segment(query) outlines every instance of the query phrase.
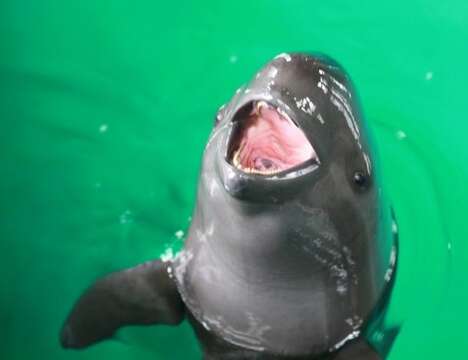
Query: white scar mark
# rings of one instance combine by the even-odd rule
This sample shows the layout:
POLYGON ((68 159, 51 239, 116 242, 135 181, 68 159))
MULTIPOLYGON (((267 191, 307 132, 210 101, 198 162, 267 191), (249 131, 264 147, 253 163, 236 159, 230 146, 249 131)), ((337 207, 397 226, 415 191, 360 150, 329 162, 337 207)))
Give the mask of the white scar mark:
POLYGON ((267 85, 267 90, 270 91, 271 91, 271 85, 272 87, 275 83, 274 80, 271 80, 267 85))
POLYGON ((360 335, 360 331, 358 330, 356 330, 352 332, 351 333, 336 344, 331 348, 328 350, 331 352, 335 351, 339 349, 349 341, 355 339, 360 335))
POLYGON ((275 78, 278 72, 278 69, 274 67, 271 67, 268 72, 268 76, 274 78, 275 78))
POLYGON ((209 192, 211 196, 215 196, 214 195, 218 187, 218 185, 215 179, 212 179, 210 183, 210 187, 209 192))
POLYGON ((214 223, 210 223, 210 224, 207 229, 207 234, 208 236, 212 236, 214 232, 214 223))
POLYGON ((205 232, 203 232, 200 230, 196 230, 196 232, 197 238, 199 242, 204 243, 207 241, 207 237, 205 232))

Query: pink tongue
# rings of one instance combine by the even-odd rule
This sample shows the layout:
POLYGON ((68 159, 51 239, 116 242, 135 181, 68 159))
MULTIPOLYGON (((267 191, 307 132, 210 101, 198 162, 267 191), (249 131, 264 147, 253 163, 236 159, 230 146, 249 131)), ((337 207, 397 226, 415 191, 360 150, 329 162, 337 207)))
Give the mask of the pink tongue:
POLYGON ((241 129, 239 147, 235 150, 240 149, 239 155, 240 165, 244 168, 248 168, 260 171, 270 170, 271 171, 282 171, 298 165, 310 159, 315 156, 314 150, 302 131, 289 119, 279 114, 277 110, 265 104, 258 104, 245 123, 242 131, 241 129))

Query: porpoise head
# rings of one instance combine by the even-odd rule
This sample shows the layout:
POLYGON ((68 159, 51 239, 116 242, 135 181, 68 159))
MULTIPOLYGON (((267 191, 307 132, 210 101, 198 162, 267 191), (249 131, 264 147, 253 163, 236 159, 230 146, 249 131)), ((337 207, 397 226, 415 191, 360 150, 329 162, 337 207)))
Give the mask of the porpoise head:
POLYGON ((231 101, 218 111, 212 133, 205 149, 198 191, 198 199, 186 245, 174 262, 175 277, 181 294, 189 310, 200 323, 227 341, 246 348, 277 354, 300 355, 319 355, 335 350, 359 334, 380 298, 391 276, 395 260, 394 239, 391 210, 383 194, 375 146, 361 112, 356 92, 347 74, 339 64, 323 54, 280 54, 259 71, 248 85, 239 89, 231 101))

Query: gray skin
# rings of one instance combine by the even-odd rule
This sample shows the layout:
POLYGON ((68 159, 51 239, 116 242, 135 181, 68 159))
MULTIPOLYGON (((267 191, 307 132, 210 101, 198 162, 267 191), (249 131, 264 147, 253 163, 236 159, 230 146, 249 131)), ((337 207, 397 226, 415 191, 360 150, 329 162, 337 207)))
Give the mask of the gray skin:
POLYGON ((391 209, 382 194, 375 150, 361 114, 355 90, 344 69, 325 55, 282 54, 267 64, 246 87, 241 88, 230 102, 218 112, 213 130, 205 150, 198 190, 198 200, 185 246, 175 259, 165 262, 158 260, 110 275, 98 281, 82 295, 72 310, 61 331, 61 342, 64 347, 81 348, 110 337, 122 326, 132 324, 161 324, 176 325, 187 317, 195 331, 206 359, 271 359, 282 360, 303 359, 368 360, 381 358, 360 336, 371 316, 381 309, 392 283, 396 258, 396 248, 391 209), (289 117, 304 133, 318 155, 317 159, 279 173, 268 175, 246 173, 232 165, 231 158, 236 136, 252 106, 259 101, 264 101, 289 117))

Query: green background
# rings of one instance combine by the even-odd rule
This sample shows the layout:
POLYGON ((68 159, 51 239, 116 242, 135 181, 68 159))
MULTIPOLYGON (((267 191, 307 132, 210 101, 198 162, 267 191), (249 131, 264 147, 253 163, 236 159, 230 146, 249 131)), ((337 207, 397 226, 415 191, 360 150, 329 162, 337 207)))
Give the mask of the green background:
MULTIPOLYGON (((327 53, 341 62, 353 77, 361 96, 364 109, 378 142, 387 187, 400 225, 400 266, 385 326, 402 326, 388 359, 468 359, 467 311, 468 299, 467 193, 465 188, 468 171, 467 121, 468 1, 395 0, 390 2, 362 1, 137 1, 60 1, 3 0, 0 4, 0 306, 0 359, 199 359, 199 352, 190 327, 135 327, 122 330, 115 339, 79 352, 61 350, 58 344, 58 330, 74 299, 98 276, 151 259, 181 244, 175 233, 187 229, 192 210, 201 155, 217 109, 266 62, 280 52, 313 50, 327 53)), ((377 343, 382 334, 375 332, 370 339, 377 343)))

